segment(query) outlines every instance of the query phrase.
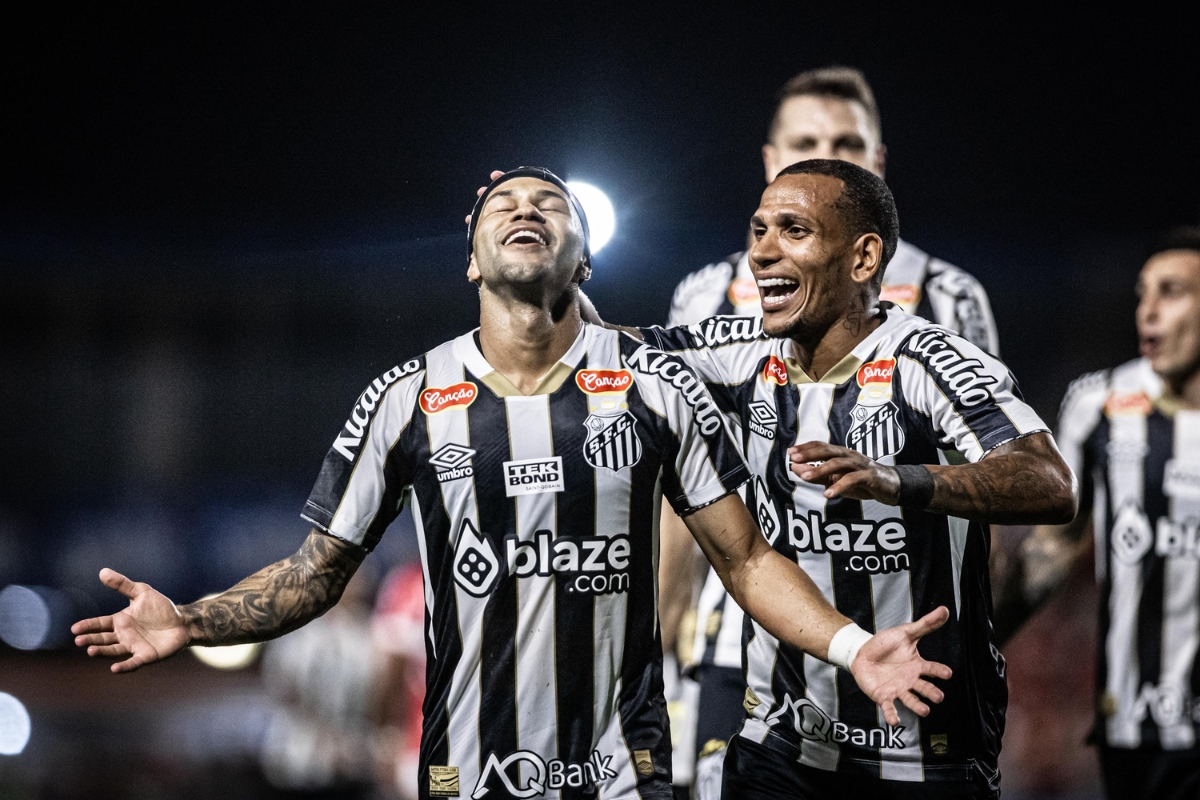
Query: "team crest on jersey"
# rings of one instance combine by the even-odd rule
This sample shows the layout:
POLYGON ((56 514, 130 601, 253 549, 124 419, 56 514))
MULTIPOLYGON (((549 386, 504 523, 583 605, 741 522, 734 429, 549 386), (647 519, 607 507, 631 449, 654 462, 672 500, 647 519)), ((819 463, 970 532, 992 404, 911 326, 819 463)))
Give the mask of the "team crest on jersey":
POLYGON ((898 407, 892 402, 888 401, 879 405, 858 404, 853 408, 850 415, 852 423, 846 437, 846 446, 851 448, 874 460, 897 454, 903 449, 905 441, 904 431, 900 423, 898 407))
POLYGON ((460 527, 456 543, 453 567, 455 581, 468 593, 476 597, 483 597, 492 591, 500 574, 499 561, 491 545, 476 529, 469 519, 464 518, 460 527))
POLYGON ((639 463, 642 453, 642 445, 636 431, 636 419, 628 410, 617 414, 591 414, 583 423, 588 432, 583 447, 583 454, 588 463, 597 468, 604 468, 616 472, 639 463))

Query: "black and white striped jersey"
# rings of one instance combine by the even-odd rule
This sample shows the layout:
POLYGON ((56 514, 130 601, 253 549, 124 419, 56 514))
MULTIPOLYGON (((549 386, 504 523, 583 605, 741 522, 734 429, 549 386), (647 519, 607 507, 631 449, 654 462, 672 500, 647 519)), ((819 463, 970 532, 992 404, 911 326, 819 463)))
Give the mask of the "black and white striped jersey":
POLYGON ((420 768, 421 797, 596 797, 610 799, 670 797, 670 741, 663 692, 656 602, 657 524, 660 491, 681 512, 713 503, 749 479, 746 467, 703 383, 680 361, 628 336, 586 324, 574 344, 531 396, 524 396, 484 359, 475 334, 465 335, 386 372, 362 394, 327 456, 303 515, 321 530, 372 548, 407 499, 413 507, 425 580, 427 676, 420 768))
MULTIPOLYGON (((908 313, 922 316, 957 333, 995 356, 999 351, 998 334, 986 292, 975 278, 954 265, 929 255, 902 239, 885 271, 881 299, 893 302, 908 313)), ((760 296, 745 252, 738 252, 689 275, 675 288, 668 320, 668 326, 690 325, 714 315, 761 315, 760 296)), ((715 571, 709 570, 697 604, 695 633, 688 666, 709 665, 740 668, 743 613, 726 592, 715 571)))
POLYGON ((1200 411, 1184 409, 1163 394, 1162 382, 1143 358, 1113 369, 1084 376, 1071 385, 1061 408, 1058 440, 1064 456, 1083 484, 1081 514, 1092 512, 1096 545, 1096 578, 1101 589, 1097 675, 1097 734, 1112 747, 1182 750, 1196 746, 1200 722, 1200 662, 1196 658, 1200 635, 1200 411))
POLYGON ((968 779, 973 768, 995 777, 1007 697, 1003 658, 991 643, 991 595, 987 568, 989 544, 986 526, 915 509, 841 498, 825 500, 822 487, 798 480, 788 468, 787 447, 811 440, 849 446, 884 464, 930 464, 978 460, 1003 443, 1047 428, 1020 398, 1013 378, 1001 362, 953 333, 884 303, 885 321, 818 382, 812 382, 795 361, 792 340, 766 338, 756 317, 716 317, 690 327, 644 329, 646 340, 680 356, 699 373, 730 420, 754 477, 748 488, 748 504, 773 547, 798 563, 840 611, 870 632, 911 621, 943 604, 952 610, 949 623, 920 643, 922 654, 954 669, 944 701, 924 720, 901 708, 902 725, 891 728, 850 676, 781 642, 748 619, 743 636, 749 716, 740 734, 784 751, 804 764, 827 770, 856 771, 894 780, 968 779))

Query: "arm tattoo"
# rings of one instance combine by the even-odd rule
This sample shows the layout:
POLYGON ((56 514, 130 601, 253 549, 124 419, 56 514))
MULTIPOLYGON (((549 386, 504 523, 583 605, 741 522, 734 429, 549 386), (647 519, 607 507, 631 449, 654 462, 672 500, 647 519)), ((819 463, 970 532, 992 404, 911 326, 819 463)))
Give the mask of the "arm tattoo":
POLYGON ((288 558, 266 567, 217 596, 180 607, 192 638, 191 644, 217 646, 271 639, 297 629, 334 606, 340 598, 345 587, 367 553, 364 548, 313 529, 298 551, 288 558))
POLYGON ((954 466, 927 466, 934 478, 934 498, 928 510, 940 513, 997 524, 1064 523, 1074 518, 1076 504, 1070 471, 1062 461, 1046 434, 1036 434, 1003 445, 986 458, 974 464, 954 466))

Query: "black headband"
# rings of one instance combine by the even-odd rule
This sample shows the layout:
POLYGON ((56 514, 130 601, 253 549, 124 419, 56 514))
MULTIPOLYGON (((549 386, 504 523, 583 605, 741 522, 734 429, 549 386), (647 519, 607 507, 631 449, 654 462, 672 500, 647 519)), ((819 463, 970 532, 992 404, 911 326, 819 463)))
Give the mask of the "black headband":
POLYGON ((580 220, 584 236, 584 259, 590 261, 590 235, 588 223, 582 204, 562 179, 547 169, 540 167, 522 166, 504 173, 489 184, 484 192, 476 201, 473 207, 467 233, 467 250, 469 259, 473 251, 473 238, 483 205, 491 193, 501 184, 515 178, 530 177, 550 183, 563 190, 580 220))

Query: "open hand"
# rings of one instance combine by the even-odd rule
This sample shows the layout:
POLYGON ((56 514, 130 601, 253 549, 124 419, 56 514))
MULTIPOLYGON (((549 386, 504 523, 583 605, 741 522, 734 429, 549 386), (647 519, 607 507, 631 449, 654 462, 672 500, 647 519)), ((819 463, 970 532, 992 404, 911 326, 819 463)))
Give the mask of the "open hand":
POLYGON ((129 607, 114 615, 88 619, 77 622, 71 628, 77 646, 86 646, 88 656, 115 658, 129 657, 110 666, 113 673, 131 672, 144 665, 167 658, 185 647, 191 639, 185 620, 172 601, 145 583, 137 583, 106 567, 99 574, 101 582, 130 599, 129 607))
POLYGON ((893 467, 883 465, 852 449, 820 442, 808 442, 788 449, 791 470, 802 480, 827 487, 823 494, 827 499, 841 496, 862 500, 876 500, 891 506, 899 503, 900 477, 893 467))
POLYGON ((944 698, 944 692, 924 678, 950 679, 952 671, 947 665, 923 659, 917 649, 917 642, 924 636, 941 627, 949 619, 949 611, 945 606, 941 606, 918 620, 878 632, 862 646, 851 665, 851 672, 860 687, 883 711, 885 719, 890 726, 900 725, 900 720, 893 701, 898 700, 922 718, 931 712, 927 702, 940 703, 944 698))
MULTIPOLYGON (((493 170, 489 176, 489 183, 495 180, 504 174, 504 172, 499 170, 493 170)), ((481 197, 486 192, 487 188, 486 186, 482 186, 477 189, 477 197, 481 197)), ((471 222, 471 216, 469 213, 465 218, 465 223, 469 226, 471 222)))

